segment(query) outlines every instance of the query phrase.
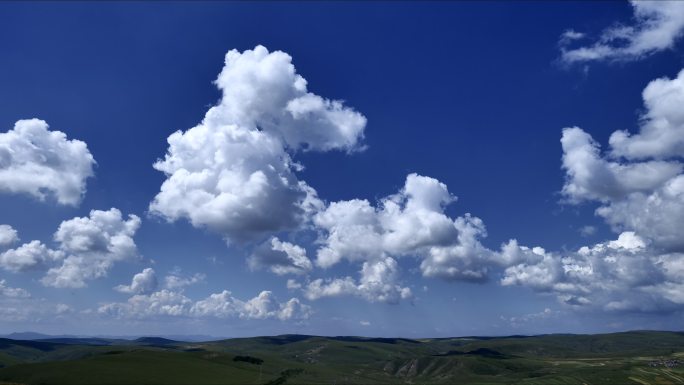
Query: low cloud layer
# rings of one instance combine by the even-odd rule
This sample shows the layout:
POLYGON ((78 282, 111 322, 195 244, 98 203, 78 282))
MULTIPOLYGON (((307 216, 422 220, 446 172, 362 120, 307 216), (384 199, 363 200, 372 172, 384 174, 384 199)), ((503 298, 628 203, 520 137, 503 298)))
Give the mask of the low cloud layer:
POLYGON ((135 294, 125 302, 106 303, 100 306, 97 311, 100 315, 121 318, 139 319, 159 317, 169 317, 209 318, 228 319, 234 318, 247 319, 263 319, 294 320, 307 319, 311 313, 311 309, 308 305, 302 304, 296 297, 284 302, 279 302, 271 291, 263 291, 257 296, 246 301, 240 300, 232 296, 231 292, 225 290, 219 293, 212 294, 205 298, 197 301, 190 300, 182 291, 165 289, 146 294, 135 294))
POLYGON ((538 248, 531 250, 522 248, 522 252, 529 254, 524 262, 507 268, 501 282, 504 286, 511 285, 522 285, 530 287, 536 291, 555 294, 561 303, 579 308, 584 307, 610 311, 667 311, 679 309, 684 303, 684 297, 681 293, 684 288, 684 254, 678 253, 661 254, 649 246, 645 240, 632 232, 623 232, 616 240, 583 247, 574 252, 550 253, 538 248))
POLYGON ((0 280, 0 297, 5 298, 27 298, 31 297, 30 293, 26 290, 21 288, 9 287, 5 279, 0 280))

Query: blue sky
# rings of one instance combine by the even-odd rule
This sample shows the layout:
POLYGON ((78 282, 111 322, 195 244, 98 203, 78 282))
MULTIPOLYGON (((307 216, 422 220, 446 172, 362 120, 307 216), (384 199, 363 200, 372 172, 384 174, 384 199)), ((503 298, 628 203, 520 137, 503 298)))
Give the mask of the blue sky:
POLYGON ((677 2, 248 3, 234 2, 14 3, 0 3, 0 223, 0 333, 28 329, 49 333, 100 334, 200 334, 234 336, 287 333, 421 336, 526 334, 680 328, 684 301, 684 244, 679 229, 684 222, 684 118, 679 111, 684 100, 682 41, 684 10, 677 2))

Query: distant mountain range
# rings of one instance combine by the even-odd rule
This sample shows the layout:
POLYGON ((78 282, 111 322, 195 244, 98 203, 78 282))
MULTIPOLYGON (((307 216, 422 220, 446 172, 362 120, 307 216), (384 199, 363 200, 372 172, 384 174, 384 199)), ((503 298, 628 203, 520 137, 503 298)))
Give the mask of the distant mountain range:
POLYGON ((207 335, 135 335, 131 336, 83 335, 71 335, 67 334, 61 335, 52 335, 29 331, 23 332, 15 332, 4 335, 0 335, 0 338, 6 338, 16 340, 57 340, 64 339, 87 340, 87 339, 94 340, 98 339, 109 340, 124 340, 144 342, 140 340, 147 339, 171 340, 176 342, 181 341, 193 342, 204 341, 212 341, 224 339, 228 337, 219 337, 207 335))

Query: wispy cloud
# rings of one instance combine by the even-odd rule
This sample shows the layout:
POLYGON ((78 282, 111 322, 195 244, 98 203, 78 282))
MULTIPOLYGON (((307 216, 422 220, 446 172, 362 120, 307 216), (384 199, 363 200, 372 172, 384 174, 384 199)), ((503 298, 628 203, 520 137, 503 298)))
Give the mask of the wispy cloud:
POLYGON ((587 45, 576 45, 580 42, 588 39, 586 34, 571 29, 564 32, 561 36, 559 41, 562 61, 569 64, 596 61, 625 61, 636 60, 666 49, 672 48, 678 38, 680 38, 684 29, 684 2, 677 0, 646 1, 638 0, 632 0, 630 3, 634 12, 634 19, 631 25, 617 24, 607 28, 603 31, 595 42, 587 45))

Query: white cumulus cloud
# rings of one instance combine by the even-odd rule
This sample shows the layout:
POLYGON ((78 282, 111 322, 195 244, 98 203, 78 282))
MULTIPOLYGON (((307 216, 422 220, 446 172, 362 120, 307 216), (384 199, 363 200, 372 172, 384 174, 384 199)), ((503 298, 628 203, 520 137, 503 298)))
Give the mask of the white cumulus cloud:
POLYGON ((537 291, 552 293, 563 303, 577 307, 591 307, 609 311, 659 311, 680 308, 684 303, 684 295, 678 294, 677 289, 684 288, 684 253, 659 253, 650 246, 648 242, 633 232, 624 232, 615 240, 583 247, 574 252, 550 253, 538 248, 533 252, 524 247, 520 247, 522 252, 527 253, 528 259, 507 268, 501 281, 503 285, 521 285, 530 287, 537 291))
POLYGON ((612 151, 612 155, 634 160, 651 158, 662 159, 681 157, 684 152, 684 106, 684 69, 673 80, 665 77, 651 81, 644 90, 642 95, 646 110, 641 120, 640 132, 633 135, 626 131, 617 131, 612 134, 609 141, 612 151))
POLYGON ((540 248, 532 249, 519 245, 514 240, 504 246, 502 254, 509 264, 501 281, 503 285, 525 285, 539 291, 555 294, 561 302, 574 306, 591 307, 614 311, 666 311, 683 308, 684 297, 678 293, 684 288, 684 240, 680 230, 684 225, 684 117, 679 107, 684 101, 684 71, 672 80, 665 78, 655 80, 646 87, 643 94, 646 111, 640 122, 639 132, 632 134, 625 131, 616 131, 611 135, 608 148, 604 153, 588 133, 577 127, 564 129, 562 134, 563 162, 566 178, 562 192, 568 203, 575 204, 587 201, 599 203, 596 212, 619 235, 617 239, 583 247, 573 252, 547 252, 540 248))
POLYGON ((119 285, 115 287, 115 290, 123 293, 132 294, 149 294, 155 291, 158 285, 158 282, 155 271, 151 268, 145 268, 143 271, 134 275, 130 285, 119 285))
POLYGON ((63 260, 65 254, 58 250, 52 250, 39 241, 35 240, 22 245, 14 249, 7 250, 0 254, 0 267, 8 271, 15 272, 22 272, 32 270, 44 270, 55 262, 63 260))
POLYGON ((410 299, 413 295, 411 289, 407 287, 402 287, 399 283, 399 268, 397 262, 389 256, 378 260, 364 262, 360 274, 360 278, 358 282, 351 277, 328 279, 317 279, 308 283, 303 289, 305 297, 310 300, 316 300, 325 297, 335 297, 345 295, 357 296, 371 302, 381 302, 395 304, 404 299, 410 299))
POLYGON ((351 261, 374 261, 387 256, 391 257, 414 256, 422 259, 421 270, 424 276, 466 280, 482 280, 486 278, 487 266, 492 263, 494 254, 483 246, 478 239, 486 236, 485 226, 480 219, 469 214, 453 219, 444 214, 445 207, 457 199, 449 193, 446 185, 433 178, 410 173, 406 179, 404 187, 396 194, 381 199, 377 207, 373 207, 367 200, 354 200, 334 202, 314 216, 314 222, 319 229, 323 230, 322 245, 317 252, 316 264, 326 269, 344 259, 351 261))
POLYGON ((312 211, 320 206, 315 190, 297 178, 295 172, 303 167, 292 160, 292 153, 299 150, 324 151, 337 149, 351 151, 359 148, 366 122, 365 117, 337 101, 328 100, 307 91, 307 81, 295 72, 290 56, 280 51, 270 52, 262 46, 240 53, 234 49, 226 54, 224 68, 215 83, 222 92, 221 101, 209 110, 200 124, 183 132, 179 131, 168 137, 169 148, 165 157, 153 165, 168 176, 150 206, 151 211, 171 221, 187 218, 195 227, 205 227, 222 235, 229 241, 242 241, 261 237, 269 233, 296 228, 301 225, 312 211))
POLYGON ((566 182, 562 192, 572 204, 582 201, 598 201, 602 205, 595 211, 617 232, 632 231, 649 241, 656 250, 671 252, 684 252, 684 240, 680 230, 684 224, 684 122, 684 114, 679 107, 684 100, 684 71, 679 76, 674 79, 657 79, 650 83, 643 92, 647 111, 640 123, 639 132, 632 135, 624 131, 615 131, 610 138, 610 146, 605 155, 601 153, 599 146, 588 133, 577 127, 564 129, 561 142, 563 149, 563 167, 566 172, 566 182))
POLYGON ((66 255, 61 265, 50 269, 42 280, 43 285, 61 288, 78 288, 87 286, 85 281, 105 276, 114 263, 136 257, 138 252, 133 237, 140 225, 140 218, 131 214, 127 220, 122 217, 122 213, 116 207, 107 211, 91 210, 89 217, 78 217, 62 222, 54 236, 55 241, 59 242, 59 251, 66 255))
POLYGON ((273 237, 257 247, 248 259, 248 265, 252 270, 263 269, 267 269, 277 275, 296 274, 302 274, 311 271, 313 266, 306 254, 306 250, 300 246, 287 242, 280 241, 277 237, 273 237))
POLYGON ((93 166, 96 162, 88 149, 86 143, 75 139, 69 140, 64 132, 50 131, 46 122, 38 119, 18 120, 13 129, 0 134, 0 191, 12 193, 27 193, 43 201, 49 195, 53 196, 59 204, 75 206, 79 204, 86 190, 86 179, 93 176, 93 166))
POLYGON ((58 246, 54 249, 35 239, 20 246, 0 253, 0 268, 15 273, 33 270, 48 271, 41 281, 46 286, 65 288, 78 288, 86 286, 86 281, 104 276, 114 263, 136 257, 137 250, 133 237, 140 224, 140 218, 131 214, 126 221, 118 209, 114 208, 107 211, 91 210, 89 217, 78 217, 62 222, 54 235, 54 240, 58 246))

